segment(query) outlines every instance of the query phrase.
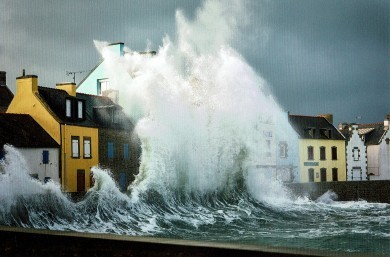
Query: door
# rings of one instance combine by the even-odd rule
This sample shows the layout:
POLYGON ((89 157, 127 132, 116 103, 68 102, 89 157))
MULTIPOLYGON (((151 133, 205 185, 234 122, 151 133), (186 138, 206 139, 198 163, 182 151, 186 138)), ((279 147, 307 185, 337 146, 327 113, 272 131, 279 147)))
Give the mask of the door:
POLYGON ((77 170, 77 192, 85 192, 85 170, 77 170))

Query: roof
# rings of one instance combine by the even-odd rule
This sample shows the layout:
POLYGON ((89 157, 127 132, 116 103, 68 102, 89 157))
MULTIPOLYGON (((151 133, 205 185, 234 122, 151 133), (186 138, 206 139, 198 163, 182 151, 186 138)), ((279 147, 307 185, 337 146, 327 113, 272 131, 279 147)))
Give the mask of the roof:
POLYGON ((121 106, 113 102, 109 97, 105 96, 100 96, 81 93, 76 93, 77 98, 85 100, 86 106, 86 115, 92 119, 94 123, 95 123, 100 127, 118 129, 122 129, 133 130, 134 126, 130 119, 123 111, 121 106), (117 111, 121 118, 119 123, 113 123, 112 121, 113 111, 117 111))
POLYGON ((79 120, 71 120, 66 117, 66 99, 77 99, 79 98, 69 95, 65 90, 50 88, 42 87, 38 87, 39 96, 42 98, 54 114, 59 118, 62 123, 73 125, 89 127, 96 127, 96 125, 93 121, 92 118, 87 116, 85 119, 79 120))
POLYGON ((0 112, 5 112, 8 108, 9 105, 13 99, 14 95, 13 94, 10 90, 6 85, 0 85, 0 112))
POLYGON ((58 148, 59 146, 56 142, 30 115, 24 114, 16 114, 0 113, 0 145, 8 144, 12 145, 16 147, 31 148, 58 148))
POLYGON ((345 140, 344 136, 330 123, 323 117, 317 116, 289 115, 289 121, 291 125, 297 133, 301 139, 316 139, 345 140))
POLYGON ((379 123, 363 124, 346 124, 348 125, 339 132, 343 133, 345 137, 349 139, 350 138, 352 133, 349 129, 352 125, 356 125, 357 127, 358 135, 360 136, 364 136, 365 145, 376 145, 381 143, 381 141, 385 134, 387 130, 385 130, 383 122, 379 123))
POLYGON ((368 131, 364 134, 365 136, 365 144, 368 145, 375 145, 380 144, 381 141, 384 135, 384 134, 388 131, 384 129, 384 124, 382 123, 378 123, 376 124, 363 124, 359 125, 359 130, 366 131, 368 131))

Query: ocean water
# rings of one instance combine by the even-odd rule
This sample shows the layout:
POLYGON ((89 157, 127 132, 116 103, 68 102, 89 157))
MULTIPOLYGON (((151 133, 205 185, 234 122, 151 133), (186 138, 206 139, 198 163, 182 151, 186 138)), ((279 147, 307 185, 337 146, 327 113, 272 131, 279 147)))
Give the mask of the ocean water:
POLYGON ((227 1, 205 1, 191 20, 185 17, 181 11, 176 12, 177 30, 176 38, 165 37, 155 56, 139 54, 126 46, 126 55, 118 56, 111 52, 104 42, 94 42, 105 61, 105 68, 113 88, 120 91, 120 103, 136 125, 135 131, 140 139, 142 151, 139 173, 126 192, 120 192, 109 171, 93 167, 95 183, 81 202, 73 202, 61 191, 60 186, 51 182, 44 184, 29 177, 28 165, 20 154, 11 146, 5 146, 7 154, 0 164, 0 225, 6 225, 44 229, 145 236, 167 237, 171 238, 333 250, 343 252, 357 252, 390 254, 390 205, 385 203, 351 202, 336 202, 331 191, 315 201, 293 195, 276 179, 269 175, 272 171, 257 172, 253 167, 257 165, 267 166, 275 163, 268 153, 276 151, 269 140, 270 135, 278 140, 287 142, 294 137, 283 110, 272 94, 272 87, 245 60, 230 44, 237 35, 239 24, 247 14, 240 1, 227 1))
POLYGON ((363 201, 339 202, 334 200, 334 194, 327 193, 315 201, 293 196, 283 201, 260 201, 250 195, 242 179, 238 179, 235 185, 226 190, 203 193, 194 191, 190 193, 185 190, 166 191, 162 192, 152 188, 137 193, 133 190, 121 193, 107 170, 94 169, 95 185, 80 202, 74 202, 65 194, 61 192, 60 186, 51 182, 43 184, 28 175, 28 169, 23 163, 23 157, 12 147, 6 146, 7 152, 6 159, 1 163, 0 184, 0 224, 3 225, 42 229, 144 236, 151 236, 193 240, 266 245, 310 249, 321 249, 344 252, 390 254, 390 205, 383 203, 370 203, 363 201))

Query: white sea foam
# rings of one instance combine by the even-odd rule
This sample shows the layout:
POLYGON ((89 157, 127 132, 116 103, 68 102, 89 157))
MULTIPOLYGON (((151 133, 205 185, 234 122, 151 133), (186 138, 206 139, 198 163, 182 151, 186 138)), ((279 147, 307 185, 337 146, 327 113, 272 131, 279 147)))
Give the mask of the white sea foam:
POLYGON ((218 192, 235 187, 238 177, 243 176, 250 191, 257 199, 274 203, 289 196, 277 181, 271 181, 270 177, 248 171, 252 166, 265 163, 266 145, 263 130, 271 128, 278 132, 274 120, 283 115, 281 108, 269 92, 268 85, 229 44, 236 30, 238 17, 245 12, 237 0, 225 5, 222 1, 206 1, 198 11, 194 20, 188 20, 179 10, 176 15, 177 27, 177 36, 175 40, 165 37, 155 56, 141 55, 126 47, 126 51, 133 53, 120 57, 114 54, 100 42, 95 43, 106 61, 106 68, 113 86, 121 91, 124 109, 136 121, 136 130, 142 142, 142 154, 139 174, 131 187, 134 199, 138 198, 139 193, 151 188, 158 189, 161 193, 178 190, 207 193, 218 192), (204 29, 212 30, 204 34, 204 29))

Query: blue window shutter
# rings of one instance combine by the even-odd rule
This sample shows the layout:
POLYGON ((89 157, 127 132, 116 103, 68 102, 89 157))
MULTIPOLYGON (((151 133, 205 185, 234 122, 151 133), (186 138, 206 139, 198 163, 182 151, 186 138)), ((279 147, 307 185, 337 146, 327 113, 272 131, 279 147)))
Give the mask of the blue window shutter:
POLYGON ((126 190, 126 174, 123 172, 121 172, 120 175, 120 182, 119 180, 120 188, 123 192, 124 191, 126 190))
POLYGON ((114 144, 111 142, 109 142, 108 145, 108 158, 112 159, 113 157, 114 159, 114 144))
POLYGON ((42 163, 44 164, 48 164, 49 162, 49 151, 47 150, 43 150, 42 155, 42 163))
POLYGON ((123 148, 124 152, 124 159, 127 159, 125 160, 129 159, 129 145, 128 144, 124 144, 124 150, 123 148))

